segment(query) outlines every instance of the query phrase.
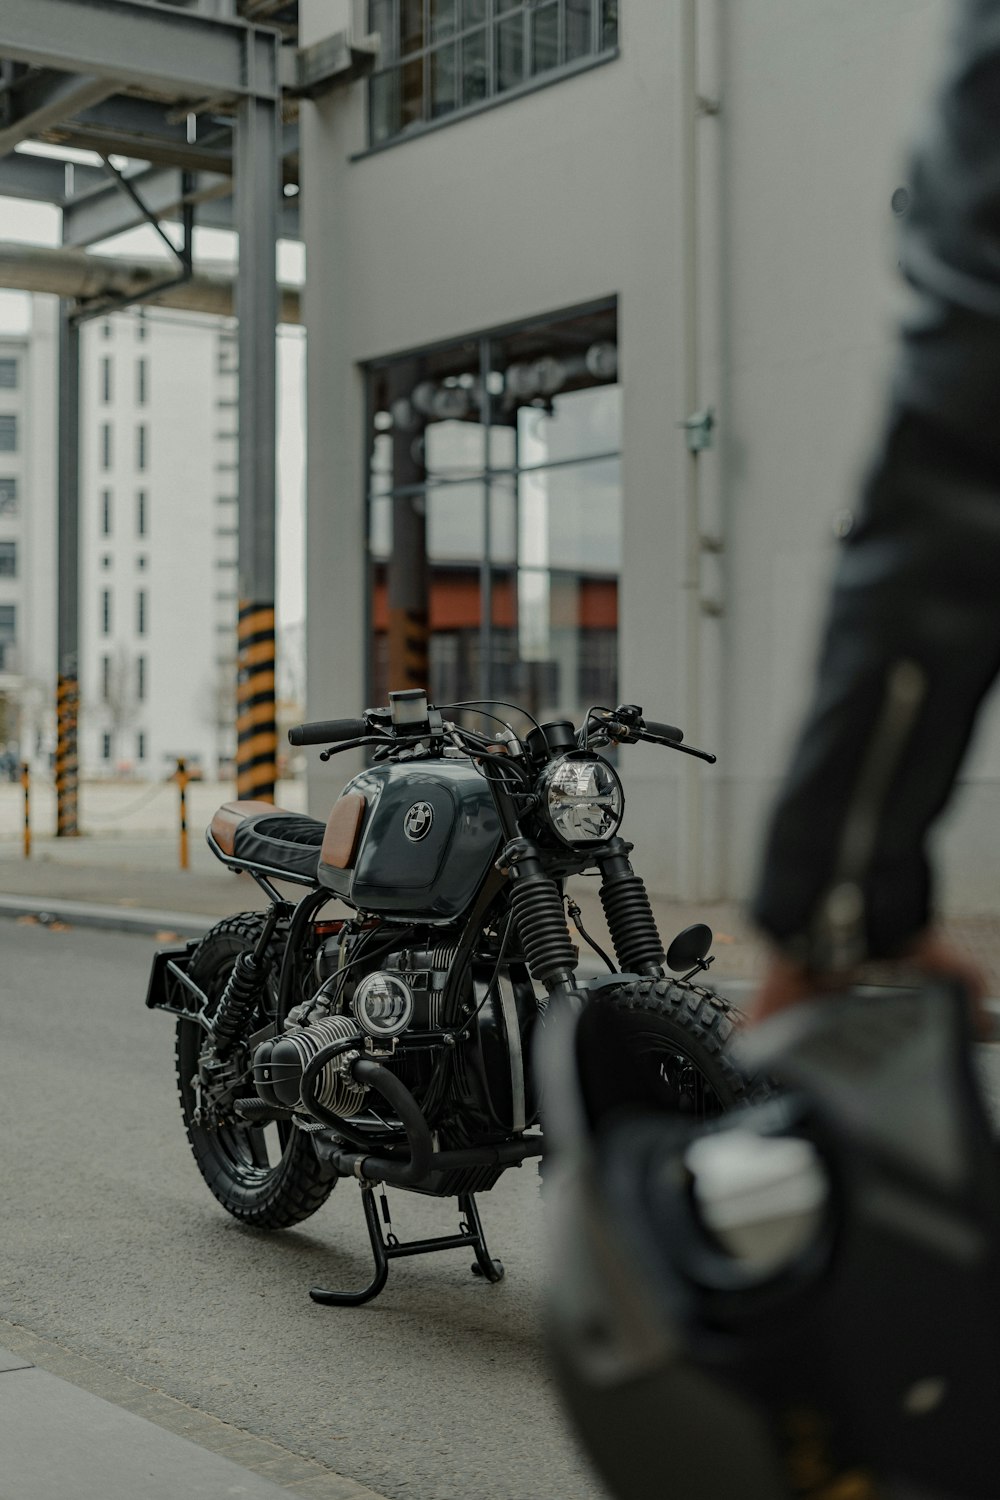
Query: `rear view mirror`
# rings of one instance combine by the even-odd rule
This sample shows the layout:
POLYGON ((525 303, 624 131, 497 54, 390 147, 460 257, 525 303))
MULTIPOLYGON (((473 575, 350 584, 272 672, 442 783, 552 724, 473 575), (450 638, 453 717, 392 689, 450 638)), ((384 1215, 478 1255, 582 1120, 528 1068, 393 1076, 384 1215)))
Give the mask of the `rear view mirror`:
POLYGON ((672 941, 666 955, 666 965, 674 972, 684 972, 702 963, 711 948, 713 940, 712 928, 703 923, 696 923, 682 930, 672 941))

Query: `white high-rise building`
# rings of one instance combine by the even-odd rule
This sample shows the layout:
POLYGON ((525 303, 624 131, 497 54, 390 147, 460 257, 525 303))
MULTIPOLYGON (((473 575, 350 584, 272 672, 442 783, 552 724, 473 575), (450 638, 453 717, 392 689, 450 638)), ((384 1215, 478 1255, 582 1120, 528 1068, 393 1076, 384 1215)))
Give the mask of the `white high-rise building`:
POLYGON ((6 770, 9 757, 30 762, 34 769, 46 768, 54 740, 56 655, 56 381, 58 326, 54 299, 38 297, 23 301, 23 332, 0 334, 0 750, 6 770))
POLYGON ((237 372, 235 331, 218 320, 152 310, 134 310, 86 325, 81 354, 81 765, 85 775, 135 774, 157 778, 170 774, 181 755, 209 777, 224 769, 234 752, 235 638, 237 607, 237 372))

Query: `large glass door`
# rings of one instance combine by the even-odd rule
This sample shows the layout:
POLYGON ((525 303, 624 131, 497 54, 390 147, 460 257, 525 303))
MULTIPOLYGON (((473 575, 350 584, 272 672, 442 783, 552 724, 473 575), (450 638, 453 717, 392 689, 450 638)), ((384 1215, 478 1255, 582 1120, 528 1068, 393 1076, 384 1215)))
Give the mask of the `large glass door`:
POLYGON ((371 571, 371 701, 384 702, 389 688, 425 686, 435 702, 514 700, 539 717, 578 717, 591 702, 616 702, 618 602, 621 546, 621 405, 614 306, 381 363, 371 369, 369 536, 371 571))

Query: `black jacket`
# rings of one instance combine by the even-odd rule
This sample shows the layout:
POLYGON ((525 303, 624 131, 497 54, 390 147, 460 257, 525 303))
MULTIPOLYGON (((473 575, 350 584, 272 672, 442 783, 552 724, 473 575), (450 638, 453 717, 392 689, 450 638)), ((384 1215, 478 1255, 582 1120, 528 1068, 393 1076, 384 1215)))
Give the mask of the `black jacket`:
POLYGON ((883 442, 838 566, 814 699, 773 817, 753 909, 758 924, 784 948, 818 970, 900 951, 929 920, 933 902, 926 842, 929 826, 945 804, 965 755, 979 704, 1000 669, 1000 0, 963 0, 946 83, 914 165, 902 251, 904 269, 917 294, 916 307, 904 327, 883 442))

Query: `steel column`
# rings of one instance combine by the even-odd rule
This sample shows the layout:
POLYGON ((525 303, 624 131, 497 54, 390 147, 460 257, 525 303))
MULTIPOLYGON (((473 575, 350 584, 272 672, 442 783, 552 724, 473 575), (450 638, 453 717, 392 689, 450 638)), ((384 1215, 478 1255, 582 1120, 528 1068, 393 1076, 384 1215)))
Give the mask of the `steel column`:
POLYGON ((79 606, 79 493, 80 333, 68 301, 60 304, 58 431, 58 550, 57 681, 57 740, 55 774, 57 805, 57 837, 78 836, 79 606))
MULTIPOLYGON (((235 193, 236 224, 239 234, 239 262, 236 291, 239 370, 239 612, 237 710, 237 796, 273 802, 277 770, 275 691, 276 419, 277 217, 280 188, 279 112, 276 103, 259 97, 242 101, 237 114, 235 193)), ((278 40, 275 36, 273 66, 277 67, 278 40)))

